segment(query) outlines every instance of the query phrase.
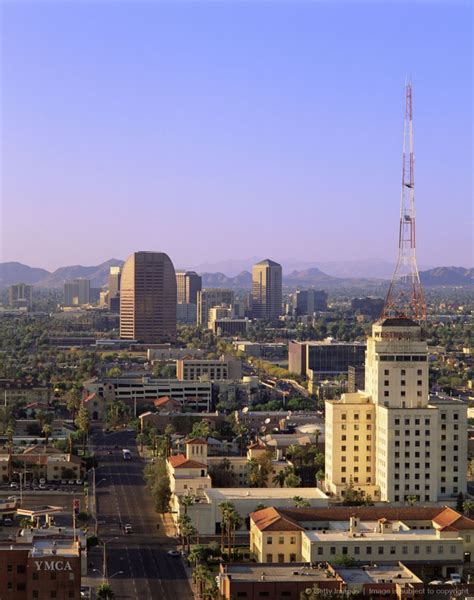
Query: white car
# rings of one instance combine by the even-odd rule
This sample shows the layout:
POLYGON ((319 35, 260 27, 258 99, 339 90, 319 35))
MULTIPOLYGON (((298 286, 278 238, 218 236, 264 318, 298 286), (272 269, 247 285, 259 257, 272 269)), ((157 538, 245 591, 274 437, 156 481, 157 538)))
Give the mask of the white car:
POLYGON ((19 487, 18 483, 14 482, 10 483, 10 488, 13 489, 18 489, 19 487))
POLYGON ((453 584, 461 584, 462 582, 462 580, 461 575, 460 575, 457 573, 453 573, 450 575, 450 579, 448 583, 453 584))

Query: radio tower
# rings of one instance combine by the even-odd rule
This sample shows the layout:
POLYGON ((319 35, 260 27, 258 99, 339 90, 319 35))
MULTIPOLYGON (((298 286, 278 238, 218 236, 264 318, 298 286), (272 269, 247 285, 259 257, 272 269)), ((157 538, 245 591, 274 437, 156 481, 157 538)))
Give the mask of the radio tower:
POLYGON ((415 211, 414 192, 414 161, 413 138, 412 91, 412 85, 408 81, 405 92, 405 111, 401 202, 399 235, 399 249, 397 263, 385 301, 382 313, 382 318, 407 318, 419 321, 426 320, 426 305, 423 291, 420 281, 416 259, 415 211))

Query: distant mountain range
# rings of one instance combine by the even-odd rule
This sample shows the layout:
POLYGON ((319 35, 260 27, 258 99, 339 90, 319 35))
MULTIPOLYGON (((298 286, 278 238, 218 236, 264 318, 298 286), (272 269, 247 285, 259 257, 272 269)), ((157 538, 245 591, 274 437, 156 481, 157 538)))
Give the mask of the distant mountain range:
POLYGON ((9 285, 20 282, 32 284, 38 287, 49 288, 58 288, 63 286, 65 281, 76 278, 86 278, 91 280, 91 287, 101 287, 107 283, 109 270, 111 266, 119 266, 123 264, 123 261, 116 259, 111 259, 99 265, 87 267, 79 265, 63 267, 59 268, 51 273, 46 270, 27 266, 17 262, 0 263, 0 287, 9 285))
MULTIPOLYGON (((118 259, 111 259, 99 265, 86 267, 79 265, 62 267, 51 273, 44 269, 31 267, 17 262, 0 263, 0 287, 22 282, 45 288, 61 288, 66 280, 80 277, 91 279, 91 287, 101 287, 107 284, 109 270, 110 266, 120 266, 124 262, 118 259)), ((330 275, 315 266, 301 270, 294 270, 289 273, 284 273, 283 282, 286 286, 297 287, 325 287, 360 285, 367 283, 382 283, 390 277, 348 276, 338 276, 330 275)), ((426 286, 474 286, 474 269, 461 267, 439 267, 420 272, 421 282, 426 286)), ((251 275, 249 271, 244 270, 234 276, 228 276, 221 272, 201 272, 203 280, 203 287, 224 287, 245 289, 251 287, 251 275)), ((339 272, 344 271, 340 265, 339 272)))

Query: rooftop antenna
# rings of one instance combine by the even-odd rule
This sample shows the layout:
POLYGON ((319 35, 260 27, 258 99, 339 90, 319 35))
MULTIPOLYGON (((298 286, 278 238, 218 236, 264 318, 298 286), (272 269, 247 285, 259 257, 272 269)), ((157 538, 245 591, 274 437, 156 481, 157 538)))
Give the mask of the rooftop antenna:
POLYGON ((426 317, 426 304, 420 280, 416 259, 415 206, 414 187, 414 156, 413 133, 412 85, 408 78, 405 87, 405 106, 401 201, 400 214, 398 259, 389 289, 386 296, 381 318, 407 318, 417 321, 424 321, 426 317))

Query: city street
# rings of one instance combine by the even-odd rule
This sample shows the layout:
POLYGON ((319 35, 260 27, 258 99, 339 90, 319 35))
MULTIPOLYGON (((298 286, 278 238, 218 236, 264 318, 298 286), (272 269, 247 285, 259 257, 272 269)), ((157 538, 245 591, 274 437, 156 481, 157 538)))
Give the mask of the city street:
MULTIPOLYGON (((184 600, 191 600, 193 596, 181 558, 169 556, 166 551, 176 548, 176 539, 166 536, 162 526, 157 530, 157 524, 162 521, 154 510, 153 501, 143 478, 144 461, 139 457, 134 439, 135 433, 126 431, 113 434, 96 433, 91 440, 91 444, 96 453, 99 465, 96 471, 96 490, 98 517, 98 534, 101 541, 106 543, 107 573, 117 598, 184 600), (122 448, 129 448, 132 454, 132 461, 123 461, 122 448), (126 524, 132 525, 132 533, 125 534, 122 527, 126 524)), ((94 565, 97 570, 97 584, 102 576, 102 566, 100 558, 94 565)), ((96 550, 93 555, 98 556, 96 550)))

